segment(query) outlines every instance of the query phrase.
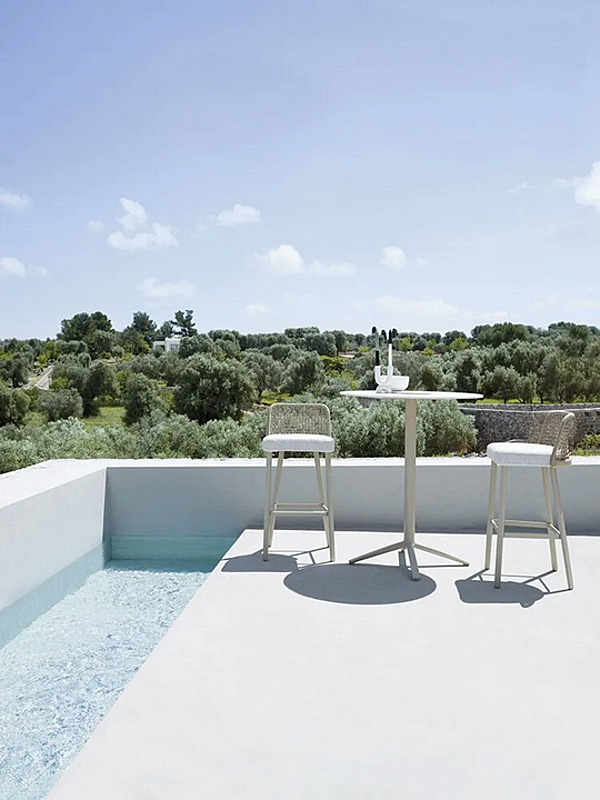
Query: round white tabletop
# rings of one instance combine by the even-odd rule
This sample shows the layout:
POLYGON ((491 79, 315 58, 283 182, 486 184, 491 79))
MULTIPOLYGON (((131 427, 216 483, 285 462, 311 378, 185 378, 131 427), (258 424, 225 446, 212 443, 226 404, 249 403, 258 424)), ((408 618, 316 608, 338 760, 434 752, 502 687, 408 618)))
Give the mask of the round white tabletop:
POLYGON ((359 398, 383 400, 387 399, 392 400, 472 400, 482 399, 483 395, 478 393, 459 392, 451 391, 427 391, 411 390, 387 392, 374 390, 348 390, 340 392, 341 395, 350 396, 359 398))

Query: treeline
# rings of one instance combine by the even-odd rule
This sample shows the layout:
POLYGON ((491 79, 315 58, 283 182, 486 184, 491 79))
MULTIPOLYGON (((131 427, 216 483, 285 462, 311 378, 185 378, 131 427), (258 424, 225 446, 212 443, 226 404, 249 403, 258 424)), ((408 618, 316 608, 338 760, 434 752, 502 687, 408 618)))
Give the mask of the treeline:
MULTIPOLYGON (((317 398, 331 405, 340 455, 397 455, 404 420, 400 404, 358 411, 356 402, 339 397, 341 389, 373 387, 374 335, 308 327, 287 329, 281 333, 242 334, 234 330, 198 331, 192 310, 177 311, 172 319, 158 325, 146 312, 136 312, 127 328, 118 332, 103 312, 82 313, 63 321, 56 339, 0 340, 0 472, 52 457, 259 456, 265 404, 278 399, 317 398), (96 432, 72 421, 95 415, 100 406, 123 406, 125 427, 96 432), (32 376, 51 369, 51 386, 48 392, 25 387, 32 376), (166 353, 154 348, 154 342, 179 337, 179 351, 166 353)), ((600 332, 597 327, 560 322, 543 329, 511 323, 477 326, 469 334, 459 331, 417 333, 391 329, 394 369, 410 376, 412 389, 477 391, 502 401, 539 402, 594 401, 600 399, 600 332)), ((464 452, 475 445, 472 424, 456 409, 435 411, 435 403, 425 414, 419 441, 421 454, 464 452)))

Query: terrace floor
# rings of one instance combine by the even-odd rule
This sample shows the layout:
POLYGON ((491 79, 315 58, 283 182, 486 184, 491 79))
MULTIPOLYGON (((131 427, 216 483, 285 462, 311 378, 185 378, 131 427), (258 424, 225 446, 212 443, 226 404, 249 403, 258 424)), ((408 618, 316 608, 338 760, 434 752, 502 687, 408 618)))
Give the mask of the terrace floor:
POLYGON ((524 583, 550 565, 545 542, 507 540, 502 590, 479 578, 484 537, 472 535, 419 535, 425 543, 471 559, 469 569, 420 553, 422 579, 414 583, 393 554, 349 567, 348 558, 397 539, 397 534, 338 533, 338 563, 326 564, 326 550, 306 551, 323 545, 323 534, 300 532, 275 533, 275 552, 265 565, 259 556, 261 531, 245 531, 135 677, 49 797, 53 800, 368 800, 466 800, 470 798, 572 798, 596 796, 600 791, 600 631, 599 627, 600 537, 570 537, 576 590, 565 591, 564 571, 524 583))

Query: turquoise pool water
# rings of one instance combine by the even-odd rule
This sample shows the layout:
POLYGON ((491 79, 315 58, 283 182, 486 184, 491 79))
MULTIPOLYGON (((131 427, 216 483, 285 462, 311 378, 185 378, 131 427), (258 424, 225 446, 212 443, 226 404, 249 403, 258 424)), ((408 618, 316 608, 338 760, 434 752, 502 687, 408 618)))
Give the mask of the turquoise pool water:
POLYGON ((180 565, 137 562, 112 562, 106 568, 90 577, 80 589, 65 598, 30 625, 0 650, 0 800, 42 800, 175 619, 205 580, 213 564, 187 563, 180 565))

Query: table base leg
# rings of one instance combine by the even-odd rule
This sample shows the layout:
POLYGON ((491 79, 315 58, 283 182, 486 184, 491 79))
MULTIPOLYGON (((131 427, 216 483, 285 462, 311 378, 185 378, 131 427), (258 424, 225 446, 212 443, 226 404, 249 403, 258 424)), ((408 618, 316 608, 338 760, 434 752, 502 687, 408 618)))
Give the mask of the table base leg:
POLYGON ((349 560, 349 564, 355 564, 363 560, 380 555, 395 551, 406 552, 408 555, 410 566, 411 576, 413 580, 419 580, 420 576, 415 550, 419 550, 439 556, 456 562, 467 567, 469 562, 452 555, 436 549, 405 540, 397 542, 355 557, 349 560))
POLYGON ((403 539, 401 542, 397 542, 359 556, 353 558, 349 560, 349 564, 355 564, 363 560, 390 552, 398 551, 407 553, 410 565, 411 576, 413 580, 419 580, 420 576, 419 570, 413 543, 403 539))
POLYGON ((465 566, 469 566, 469 562, 455 556, 442 551, 419 544, 415 543, 414 547, 417 549, 454 561, 460 564, 465 566))

